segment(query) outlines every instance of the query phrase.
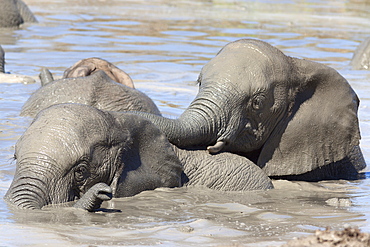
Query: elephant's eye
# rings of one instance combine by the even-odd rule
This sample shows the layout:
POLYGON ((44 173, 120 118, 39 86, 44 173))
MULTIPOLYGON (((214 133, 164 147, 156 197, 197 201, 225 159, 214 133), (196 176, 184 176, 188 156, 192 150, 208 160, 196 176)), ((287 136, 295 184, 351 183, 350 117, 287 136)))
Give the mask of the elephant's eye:
POLYGON ((86 163, 81 163, 76 167, 75 172, 75 178, 77 182, 81 182, 85 180, 87 176, 88 172, 87 168, 86 163))
POLYGON ((263 95, 255 95, 252 101, 252 105, 253 109, 258 110, 262 109, 263 107, 263 103, 265 100, 265 96, 263 95))

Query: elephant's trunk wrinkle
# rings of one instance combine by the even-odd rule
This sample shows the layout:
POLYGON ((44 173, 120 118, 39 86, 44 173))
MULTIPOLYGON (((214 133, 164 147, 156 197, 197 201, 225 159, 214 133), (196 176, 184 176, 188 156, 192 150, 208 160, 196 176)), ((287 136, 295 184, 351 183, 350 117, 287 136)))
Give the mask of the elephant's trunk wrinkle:
POLYGON ((24 204, 33 204, 37 203, 37 201, 32 195, 33 192, 34 194, 34 190, 30 189, 24 189, 24 187, 21 191, 17 191, 14 193, 17 194, 13 197, 12 197, 10 201, 14 203, 15 205, 20 206, 24 204), (17 192, 19 192, 19 193, 15 193, 17 192))
POLYGON ((46 190, 47 188, 41 180, 36 178, 24 177, 20 177, 15 181, 14 181, 9 190, 5 198, 17 206, 22 207, 27 207, 30 205, 35 208, 41 208, 46 205, 50 203, 50 199, 46 190))
POLYGON ((52 165, 48 159, 42 156, 37 158, 21 158, 17 163, 17 168, 14 180, 6 195, 9 201, 20 207, 25 207, 22 205, 36 205, 35 208, 40 208, 53 202, 53 192, 54 187, 49 186, 52 184, 51 178, 55 178, 62 177, 62 171, 56 166, 52 165))
POLYGON ((201 140, 202 140, 203 145, 211 145, 215 144, 219 136, 225 131, 225 127, 222 127, 222 122, 224 122, 227 118, 225 114, 225 109, 223 109, 222 105, 217 104, 218 100, 215 99, 215 94, 211 92, 202 91, 201 95, 197 97, 197 99, 193 101, 189 108, 181 115, 179 119, 183 124, 188 123, 187 129, 193 133, 190 138, 195 142, 201 140))
POLYGON ((225 111, 228 107, 224 107, 226 100, 219 99, 227 96, 220 95, 215 95, 210 88, 208 91, 202 90, 191 104, 181 115, 178 119, 170 119, 155 115, 142 112, 136 112, 134 113, 145 117, 153 122, 167 137, 171 143, 181 148, 192 147, 206 147, 209 145, 214 145, 219 137, 226 129, 223 125, 227 118, 228 117, 225 111), (216 102, 222 102, 221 106, 216 102))

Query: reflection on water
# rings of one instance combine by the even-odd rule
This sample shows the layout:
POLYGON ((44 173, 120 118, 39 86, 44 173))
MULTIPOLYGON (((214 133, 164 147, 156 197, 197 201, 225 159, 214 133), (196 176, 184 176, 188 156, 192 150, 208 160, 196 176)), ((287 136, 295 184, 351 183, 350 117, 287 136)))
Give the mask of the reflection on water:
MULTIPOLYGON (((150 96, 166 116, 176 117, 185 109, 197 93, 196 79, 202 66, 228 42, 247 37, 262 39, 276 46, 289 55, 321 62, 337 69, 351 83, 361 100, 359 116, 362 135, 361 146, 368 164, 370 156, 370 88, 368 84, 370 72, 350 70, 349 63, 354 51, 361 41, 370 34, 370 2, 365 0, 339 1, 330 0, 308 1, 233 1, 223 0, 195 1, 191 0, 175 1, 160 0, 150 1, 109 1, 27 0, 28 4, 39 20, 38 24, 27 25, 17 30, 0 30, 0 42, 6 52, 6 70, 12 73, 29 75, 36 79, 41 67, 46 66, 59 78, 65 69, 80 59, 94 56, 103 58, 113 63, 130 74, 137 88, 150 96)), ((43 244, 71 246, 149 245, 178 246, 236 244, 251 246, 276 246, 291 238, 310 233, 317 229, 326 227, 341 228, 345 224, 355 225, 366 231, 370 231, 369 179, 357 181, 325 181, 318 183, 275 181, 276 189, 265 192, 229 193, 190 188, 162 189, 145 192, 130 198, 115 199, 104 205, 108 210, 93 214, 64 208, 50 208, 41 212, 13 211, 0 199, 0 242, 5 245, 19 246, 23 245, 38 246, 43 244)), ((4 195, 11 181, 16 168, 12 159, 14 144, 32 119, 19 117, 20 108, 32 92, 38 88, 39 84, 24 85, 4 82, 0 86, 0 198, 4 195)))

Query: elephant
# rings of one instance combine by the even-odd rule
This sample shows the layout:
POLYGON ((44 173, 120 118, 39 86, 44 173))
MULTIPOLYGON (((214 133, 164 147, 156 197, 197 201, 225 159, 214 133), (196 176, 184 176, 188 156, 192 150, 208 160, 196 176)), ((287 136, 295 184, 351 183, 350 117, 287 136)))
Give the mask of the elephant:
POLYGON ((368 37, 361 43, 355 51, 353 55, 352 59, 350 63, 353 69, 359 70, 364 69, 369 70, 370 68, 370 37, 368 37))
POLYGON ((15 149, 16 171, 12 183, 5 196, 5 200, 17 208, 30 209, 41 209, 45 206, 75 201, 74 207, 90 211, 98 209, 103 201, 116 197, 132 196, 145 190, 150 190, 160 187, 195 186, 202 186, 222 190, 242 190, 269 189, 273 187, 271 181, 261 169, 244 157, 229 153, 221 153, 213 156, 205 150, 181 150, 171 145, 164 134, 152 123, 147 119, 136 114, 125 112, 103 111, 88 105, 73 103, 64 103, 51 106, 39 112, 29 127, 16 143, 15 149))
POLYGON ((18 27, 22 24, 26 22, 37 22, 36 18, 35 17, 26 4, 21 0, 0 0, 1 7, 0 8, 0 28, 7 28, 18 27))
POLYGON ((334 69, 320 63, 287 56, 277 48, 263 41, 254 39, 240 39, 224 46, 202 69, 198 78, 199 92, 188 108, 176 119, 169 119, 162 116, 140 112, 136 113, 151 120, 159 129, 165 133, 170 142, 180 148, 189 148, 206 149, 211 153, 226 151, 242 155, 254 162, 272 178, 295 179, 313 181, 328 179, 353 179, 358 177, 359 171, 366 166, 359 144, 360 134, 357 114, 359 103, 358 97, 347 81, 334 69))
MULTIPOLYGON (((148 112, 154 114, 159 114, 159 110, 152 100, 143 93, 131 87, 123 85, 122 76, 120 84, 114 81, 101 69, 96 72, 87 76, 72 78, 65 78, 50 82, 46 79, 45 85, 36 90, 26 102, 22 108, 20 115, 34 117, 40 111, 52 105, 60 103, 78 103, 90 105, 104 110, 117 111, 139 111, 148 112)), ((47 70, 42 73, 41 78, 52 78, 52 76, 47 74, 47 70)), ((121 75, 126 74, 125 81, 128 80, 132 83, 131 78, 122 70, 121 75)))

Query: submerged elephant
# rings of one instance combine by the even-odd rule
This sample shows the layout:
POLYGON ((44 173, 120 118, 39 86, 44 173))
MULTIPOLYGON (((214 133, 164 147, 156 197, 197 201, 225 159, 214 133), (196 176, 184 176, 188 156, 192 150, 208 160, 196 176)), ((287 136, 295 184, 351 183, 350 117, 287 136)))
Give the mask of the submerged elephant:
POLYGON ((79 103, 93 106, 99 109, 115 111, 141 111, 155 114, 159 114, 159 110, 151 99, 143 93, 133 88, 123 85, 112 80, 102 69, 97 72, 86 77, 67 78, 58 80, 48 83, 40 88, 35 92, 31 96, 24 105, 21 112, 21 116, 30 116, 34 117, 38 112, 52 105, 63 103, 79 103))
POLYGON ((212 59, 203 67, 199 77, 199 94, 178 119, 169 119, 153 114, 137 113, 148 118, 162 130, 173 144, 181 148, 194 148, 207 149, 213 154, 221 150, 241 154, 252 160, 270 176, 277 177, 287 176, 291 179, 313 180, 346 178, 355 178, 360 170, 366 166, 359 146, 360 134, 357 114, 359 99, 346 80, 335 70, 319 63, 286 56, 278 49, 262 41, 250 39, 242 39, 228 44, 212 59))
POLYGON ((21 0, 0 0, 0 27, 6 28, 13 27, 17 27, 22 24, 26 22, 37 22, 37 21, 33 14, 25 3, 21 0))
POLYGON ((161 187, 172 187, 184 185, 202 186, 222 190, 244 190, 267 189, 272 188, 271 181, 261 169, 247 159, 231 153, 225 153, 217 155, 210 155, 204 150, 197 150, 191 151, 178 149, 170 144, 165 136, 149 120, 134 114, 119 112, 110 112, 102 111, 90 106, 79 104, 60 104, 48 108, 40 112, 29 127, 16 144, 15 155, 17 166, 14 179, 5 197, 6 201, 20 208, 39 209, 47 205, 69 202, 79 198, 74 206, 91 211, 98 208, 103 201, 115 197, 131 196, 145 190, 149 190, 161 187))
POLYGON ((370 68, 370 37, 368 37, 360 44, 354 53, 350 64, 351 65, 353 69, 365 69, 369 70, 370 68))
POLYGON ((115 197, 134 195, 142 191, 159 187, 171 187, 180 186, 182 168, 181 164, 164 135, 152 124, 143 118, 132 114, 121 118, 115 118, 114 115, 89 106, 77 104, 61 104, 42 111, 32 123, 16 144, 15 156, 17 167, 14 179, 6 195, 5 199, 19 207, 37 209, 47 205, 67 202, 82 197, 78 205, 85 205, 84 209, 91 210, 100 206, 99 196, 104 199, 109 199, 109 192, 115 197), (94 191, 87 193, 91 187, 94 191), (99 183, 98 188, 93 186, 99 183), (86 193, 87 197, 80 196, 86 193), (111 187, 111 191, 107 188, 111 187))

